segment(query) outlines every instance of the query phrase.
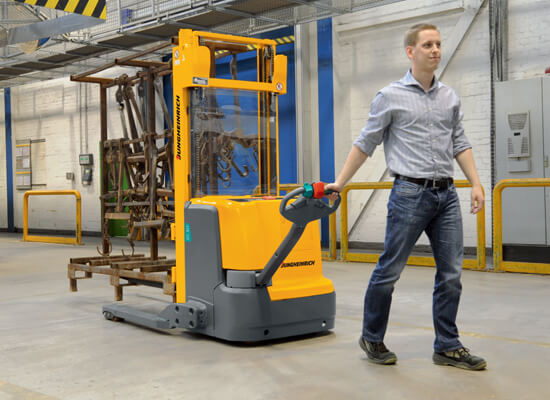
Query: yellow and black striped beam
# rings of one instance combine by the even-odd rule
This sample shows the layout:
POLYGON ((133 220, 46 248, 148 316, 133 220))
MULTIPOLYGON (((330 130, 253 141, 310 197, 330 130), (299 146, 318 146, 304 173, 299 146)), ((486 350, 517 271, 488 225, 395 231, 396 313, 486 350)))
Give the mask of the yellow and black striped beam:
MULTIPOLYGON (((291 35, 283 37, 272 39, 272 40, 276 41, 278 45, 289 44, 287 43, 292 43, 296 40, 295 39, 294 35, 291 35)), ((257 49, 258 46, 249 44, 248 46, 247 46, 249 50, 252 50, 257 49)))
POLYGON ((281 44, 286 44, 291 43, 295 41, 295 39, 294 35, 291 35, 287 36, 274 39, 277 43, 278 44, 283 45, 281 44))
POLYGON ((14 1, 31 5, 44 7, 83 15, 102 19, 106 20, 106 0, 12 0, 14 1))

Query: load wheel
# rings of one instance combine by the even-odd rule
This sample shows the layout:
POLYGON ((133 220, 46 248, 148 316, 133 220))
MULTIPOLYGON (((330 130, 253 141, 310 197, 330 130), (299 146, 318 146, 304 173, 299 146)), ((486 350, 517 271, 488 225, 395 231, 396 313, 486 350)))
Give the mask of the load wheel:
POLYGON ((125 321, 121 318, 117 317, 112 313, 109 311, 104 311, 103 314, 106 319, 112 321, 116 322, 120 322, 125 321))

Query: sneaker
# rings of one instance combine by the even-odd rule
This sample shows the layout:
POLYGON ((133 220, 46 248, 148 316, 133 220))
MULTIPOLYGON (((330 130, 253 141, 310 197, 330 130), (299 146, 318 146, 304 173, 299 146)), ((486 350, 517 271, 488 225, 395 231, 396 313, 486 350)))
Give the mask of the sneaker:
POLYGON ((369 361, 378 364, 382 364, 386 365, 395 364, 397 360, 396 354, 392 352, 387 349, 383 342, 376 343, 367 341, 363 337, 359 337, 359 345, 366 353, 369 361))
POLYGON ((469 350, 464 347, 453 351, 443 352, 434 352, 433 357, 433 362, 438 365, 447 365, 469 370, 482 370, 486 368, 487 362, 481 357, 470 354, 469 350))

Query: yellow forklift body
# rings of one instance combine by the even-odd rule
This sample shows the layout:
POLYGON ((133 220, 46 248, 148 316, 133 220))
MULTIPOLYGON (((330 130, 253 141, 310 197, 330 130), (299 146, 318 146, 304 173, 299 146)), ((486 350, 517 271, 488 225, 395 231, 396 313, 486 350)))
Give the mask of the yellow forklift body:
MULTIPOLYGON (((223 269, 234 270, 262 270, 290 229, 292 224, 279 213, 280 198, 257 198, 249 196, 234 196, 228 197, 209 196, 198 199, 193 199, 191 203, 213 205, 218 210, 219 218, 222 264, 223 269)), ((272 278, 272 285, 267 287, 271 300, 282 300, 330 293, 334 291, 333 283, 323 276, 321 254, 319 228, 318 223, 310 223, 306 228, 301 238, 272 278)))

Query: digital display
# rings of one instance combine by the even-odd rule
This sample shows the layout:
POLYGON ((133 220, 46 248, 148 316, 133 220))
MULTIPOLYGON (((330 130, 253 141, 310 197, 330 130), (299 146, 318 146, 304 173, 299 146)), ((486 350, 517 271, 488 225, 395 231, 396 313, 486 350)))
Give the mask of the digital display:
POLYGON ((82 165, 93 165, 93 154, 80 154, 79 157, 79 164, 82 165))

